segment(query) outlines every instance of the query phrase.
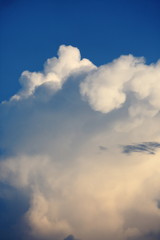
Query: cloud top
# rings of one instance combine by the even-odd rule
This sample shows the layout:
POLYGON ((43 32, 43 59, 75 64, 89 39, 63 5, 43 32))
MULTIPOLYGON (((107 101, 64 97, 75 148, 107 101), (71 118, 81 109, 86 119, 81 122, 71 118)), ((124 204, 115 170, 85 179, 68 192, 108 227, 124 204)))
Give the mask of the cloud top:
POLYGON ((24 71, 21 76, 20 78, 20 82, 22 86, 22 88, 19 93, 13 96, 12 99, 17 99, 27 97, 33 95, 36 89, 40 86, 47 86, 54 92, 60 89, 69 76, 71 76, 74 72, 78 73, 80 71, 86 71, 96 67, 87 59, 81 59, 80 53, 78 49, 74 47, 70 46, 61 45, 58 51, 58 57, 59 58, 55 57, 48 59, 44 65, 44 69, 43 72, 34 72, 24 71))
POLYGON ((126 56, 122 56, 112 62, 102 66, 97 67, 87 59, 81 59, 79 50, 76 47, 61 45, 58 51, 58 58, 54 57, 46 61, 43 72, 34 72, 24 71, 19 79, 22 86, 21 90, 10 99, 17 100, 21 98, 27 98, 35 95, 35 92, 45 91, 46 97, 52 95, 56 92, 61 89, 63 85, 70 77, 83 75, 80 87, 80 92, 82 96, 95 111, 106 113, 121 108, 128 99, 128 96, 132 95, 135 99, 131 104, 128 109, 130 115, 135 118, 140 116, 144 117, 148 114, 149 115, 153 114, 154 115, 158 113, 160 106, 159 88, 160 70, 160 64, 159 60, 156 64, 146 65, 143 57, 138 58, 131 55, 126 56))
MULTIPOLYGON (((81 85, 81 95, 85 96, 92 108, 103 113, 107 113, 113 110, 121 107, 125 102, 129 93, 133 93, 136 99, 142 102, 147 101, 152 108, 158 111, 160 106, 159 105, 159 87, 155 86, 159 86, 160 72, 160 63, 149 65, 151 66, 145 65, 144 58, 137 58, 129 55, 127 56, 122 56, 111 63, 105 65, 98 68, 86 77, 85 81, 81 85)), ((136 114, 135 111, 132 106, 131 114, 136 114)))

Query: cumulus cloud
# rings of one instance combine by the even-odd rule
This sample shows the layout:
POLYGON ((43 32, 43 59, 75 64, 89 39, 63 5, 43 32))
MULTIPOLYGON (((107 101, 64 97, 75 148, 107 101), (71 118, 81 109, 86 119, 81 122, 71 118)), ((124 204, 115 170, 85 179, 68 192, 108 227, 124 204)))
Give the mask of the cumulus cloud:
POLYGON ((58 58, 54 57, 50 59, 48 59, 44 65, 44 71, 42 72, 34 72, 24 71, 21 76, 20 78, 20 82, 22 86, 22 88, 19 93, 13 96, 12 99, 17 99, 27 97, 33 95, 36 89, 41 86, 45 87, 45 86, 52 90, 51 91, 51 92, 55 92, 61 88, 63 84, 72 73, 81 71, 82 72, 88 70, 86 71, 96 67, 87 59, 79 59, 81 58, 79 50, 77 48, 70 46, 65 47, 67 46, 62 45, 59 49, 58 54, 58 58))
MULTIPOLYGON (((23 224, 21 239, 46 240, 69 240, 73 239, 88 240, 126 240, 151 239, 151 235, 158 239, 160 232, 160 211, 159 207, 160 195, 159 190, 160 186, 159 175, 160 177, 159 146, 160 139, 159 130, 159 123, 160 119, 158 102, 159 74, 159 62, 151 65, 146 65, 143 58, 136 58, 131 55, 127 56, 122 56, 111 63, 98 67, 86 59, 80 59, 79 49, 69 46, 61 46, 58 53, 58 58, 49 59, 44 66, 44 71, 39 73, 24 72, 21 77, 22 89, 7 102, 3 102, 0 106, 1 118, 1 141, 0 182, 23 195, 22 200, 26 199, 27 207, 21 213, 19 219, 23 224), (136 150, 137 154, 124 155, 127 151, 132 152, 136 150), (123 146, 124 153, 122 152, 119 146, 123 146), (156 154, 142 154, 151 152, 152 151, 156 154)), ((8 189, 6 194, 2 197, 14 201, 8 189)))
MULTIPOLYGON (((130 55, 126 56, 122 56, 111 63, 101 66, 93 71, 93 73, 89 74, 86 78, 81 84, 81 94, 86 97, 92 108, 103 113, 107 113, 115 109, 120 108, 124 104, 127 99, 127 96, 130 92, 133 93, 136 99, 141 100, 142 104, 144 104, 142 100, 147 101, 147 106, 143 106, 145 114, 149 105, 154 113, 158 112, 160 107, 159 104, 159 90, 160 68, 160 62, 150 65, 145 65, 144 58, 137 58, 130 55)), ((133 104, 130 110, 130 114, 137 114, 137 108, 133 104)))

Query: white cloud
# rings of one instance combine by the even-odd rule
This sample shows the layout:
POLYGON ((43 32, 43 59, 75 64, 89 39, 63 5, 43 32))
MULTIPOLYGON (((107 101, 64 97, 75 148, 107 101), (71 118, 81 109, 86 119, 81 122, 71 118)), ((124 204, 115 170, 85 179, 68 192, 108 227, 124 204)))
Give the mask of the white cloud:
POLYGON ((120 146, 145 142, 160 142, 159 127, 160 118, 158 101, 159 77, 159 64, 145 65, 143 59, 130 56, 123 56, 109 64, 98 67, 94 66, 89 60, 80 60, 79 50, 75 48, 62 46, 59 51, 59 58, 52 58, 46 62, 43 73, 36 73, 24 72, 23 85, 22 89, 17 95, 18 101, 13 100, 0 105, 1 116, 1 148, 4 152, 0 164, 0 180, 15 187, 19 191, 25 192, 29 200, 29 208, 23 216, 31 230, 29 239, 62 240, 71 234, 77 239, 86 240, 128 240, 139 237, 145 240, 145 236, 150 233, 158 234, 160 227, 160 211, 158 205, 160 198, 159 190, 160 186, 159 176, 160 172, 159 152, 157 148, 155 156, 139 152, 128 155, 122 154, 120 146), (82 96, 86 98, 93 110, 82 100, 82 96), (47 101, 43 101, 49 90, 51 94, 47 101), (43 96, 37 94, 38 88, 42 88, 43 96), (47 82, 53 82, 46 87, 47 82), (62 88, 63 82, 67 83, 62 88))
MULTIPOLYGON (((157 62, 157 64, 145 65, 143 58, 136 58, 131 55, 126 56, 122 56, 111 63, 107 64, 96 69, 93 73, 89 74, 86 78, 81 84, 81 93, 88 101, 92 107, 94 109, 103 113, 107 113, 115 109, 122 107, 126 100, 128 95, 132 93, 137 100, 138 98, 138 106, 141 101, 144 107, 143 100, 147 101, 147 105, 148 105, 153 109, 150 111, 156 111, 156 113, 159 111, 160 107, 159 83, 160 79, 160 62, 157 62)), ((132 108, 132 114, 133 112, 133 106, 132 108)), ((137 108, 134 110, 137 111, 137 108)))
POLYGON ((109 112, 122 106, 126 99, 125 88, 125 83, 127 83, 127 81, 131 79, 133 70, 132 69, 132 65, 137 65, 138 62, 141 62, 141 59, 135 59, 131 55, 127 56, 123 56, 118 59, 113 61, 114 62, 100 67, 91 74, 90 73, 81 85, 81 94, 86 97, 89 102, 93 108, 94 109, 101 112, 105 113, 109 112))
POLYGON ((80 53, 78 49, 74 47, 62 45, 59 49, 58 54, 58 58, 54 57, 50 59, 48 59, 46 63, 44 65, 44 71, 42 72, 34 72, 24 71, 21 76, 20 79, 20 83, 22 84, 22 88, 19 93, 13 96, 12 99, 16 99, 18 100, 20 98, 27 97, 33 94, 37 87, 44 85, 44 86, 49 84, 49 88, 51 88, 53 92, 54 92, 60 89, 66 80, 72 73, 81 71, 82 72, 88 70, 86 71, 96 67, 87 59, 81 59, 80 53))

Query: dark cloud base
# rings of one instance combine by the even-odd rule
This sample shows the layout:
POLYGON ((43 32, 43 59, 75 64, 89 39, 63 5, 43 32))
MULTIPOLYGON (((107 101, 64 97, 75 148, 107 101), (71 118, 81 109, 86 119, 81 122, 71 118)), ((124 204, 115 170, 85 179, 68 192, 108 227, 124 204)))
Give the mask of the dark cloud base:
POLYGON ((64 240, 80 240, 76 238, 72 235, 67 236, 64 240))
POLYGON ((160 233, 157 233, 157 234, 150 232, 152 233, 146 234, 148 235, 141 236, 137 238, 129 238, 129 240, 159 240, 160 238, 160 233))
POLYGON ((23 220, 23 216, 27 211, 29 207, 29 202, 27 197, 25 193, 19 191, 13 187, 9 185, 2 183, 0 183, 0 187, 1 191, 0 196, 0 239, 3 240, 18 240, 16 239, 23 240, 28 240, 26 235, 27 227, 24 221, 23 220))

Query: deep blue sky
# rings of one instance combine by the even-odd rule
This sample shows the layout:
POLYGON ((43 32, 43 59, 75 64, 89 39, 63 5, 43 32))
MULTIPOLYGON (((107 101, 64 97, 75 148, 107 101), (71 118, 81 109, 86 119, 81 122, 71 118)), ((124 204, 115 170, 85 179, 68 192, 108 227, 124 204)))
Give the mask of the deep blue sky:
POLYGON ((76 46, 80 49, 82 56, 89 59, 98 65, 109 62, 123 54, 132 54, 136 56, 144 56, 148 63, 157 61, 160 57, 160 0, 91 0, 37 0, 0 0, 1 17, 0 22, 1 35, 0 40, 0 100, 7 99, 15 93, 20 87, 18 79, 22 71, 26 70, 35 71, 42 70, 44 61, 48 58, 56 55, 59 45, 63 44, 76 46))

